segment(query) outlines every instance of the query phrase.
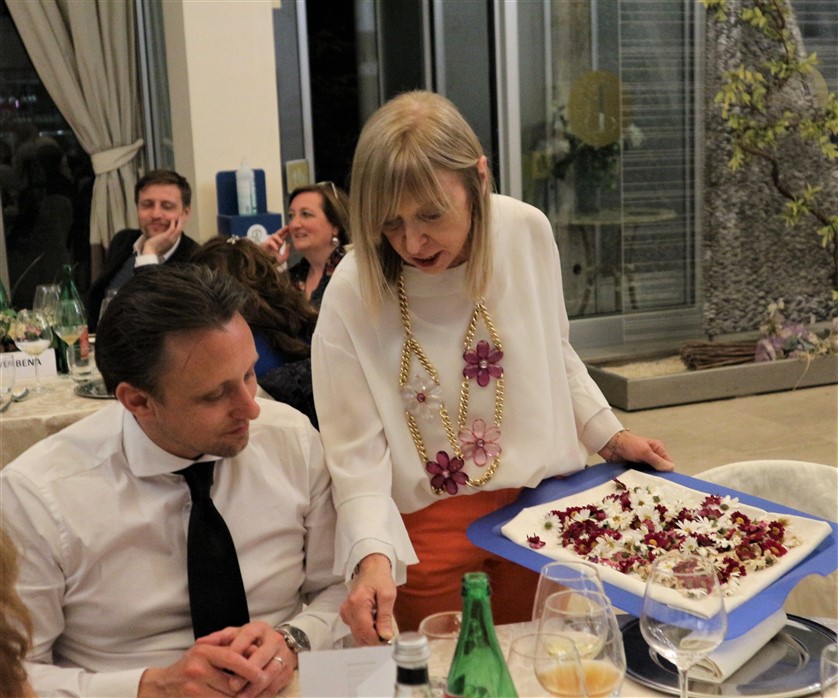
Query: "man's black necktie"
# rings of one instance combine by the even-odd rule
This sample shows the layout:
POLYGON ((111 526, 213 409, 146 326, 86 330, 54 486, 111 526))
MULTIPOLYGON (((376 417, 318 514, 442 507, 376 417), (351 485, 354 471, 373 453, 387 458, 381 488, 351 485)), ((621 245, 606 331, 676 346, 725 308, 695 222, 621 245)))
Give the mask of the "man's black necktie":
POLYGON ((210 493, 213 479, 214 462, 198 462, 178 472, 185 477, 190 490, 192 505, 188 528, 187 549, 188 583, 193 630, 196 639, 228 626, 240 626, 250 622, 246 596, 233 540, 223 518, 213 504, 210 493))

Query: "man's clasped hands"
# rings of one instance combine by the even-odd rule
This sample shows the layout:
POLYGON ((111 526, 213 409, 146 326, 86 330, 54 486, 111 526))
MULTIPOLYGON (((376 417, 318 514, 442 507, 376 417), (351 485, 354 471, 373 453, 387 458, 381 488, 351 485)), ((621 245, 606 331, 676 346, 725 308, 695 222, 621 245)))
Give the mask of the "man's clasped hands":
POLYGON ((196 640, 195 644, 176 662, 168 667, 146 669, 139 685, 139 697, 154 696, 214 695, 235 696, 239 698, 273 698, 291 680, 298 658, 287 646, 282 635, 265 623, 257 620, 239 628, 229 627, 196 640))

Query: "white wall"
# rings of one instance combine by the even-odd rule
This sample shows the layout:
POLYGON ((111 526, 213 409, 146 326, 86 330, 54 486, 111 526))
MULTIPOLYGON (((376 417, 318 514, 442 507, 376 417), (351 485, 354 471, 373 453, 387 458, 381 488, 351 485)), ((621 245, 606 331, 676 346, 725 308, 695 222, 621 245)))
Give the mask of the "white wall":
POLYGON ((176 169, 189 180, 193 188, 192 218, 187 227, 191 236, 203 241, 217 235, 215 174, 218 170, 236 170, 244 157, 249 166, 265 170, 269 211, 282 212, 283 204, 272 14, 273 1, 268 0, 170 0, 163 3, 170 96, 176 169))

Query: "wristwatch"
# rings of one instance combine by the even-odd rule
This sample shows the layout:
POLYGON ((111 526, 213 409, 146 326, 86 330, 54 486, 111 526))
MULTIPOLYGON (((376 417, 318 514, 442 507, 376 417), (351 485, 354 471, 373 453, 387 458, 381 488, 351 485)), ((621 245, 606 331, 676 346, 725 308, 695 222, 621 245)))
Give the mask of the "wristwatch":
POLYGON ((275 628, 278 633, 282 635, 288 648, 292 653, 297 654, 303 651, 309 651, 311 647, 309 639, 305 632, 289 624, 281 624, 275 628))

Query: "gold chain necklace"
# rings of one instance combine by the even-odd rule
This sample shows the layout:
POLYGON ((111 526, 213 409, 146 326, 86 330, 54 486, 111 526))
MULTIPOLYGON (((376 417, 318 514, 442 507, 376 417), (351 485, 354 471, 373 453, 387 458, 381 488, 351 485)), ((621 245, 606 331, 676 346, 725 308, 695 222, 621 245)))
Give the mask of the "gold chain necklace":
MULTIPOLYGON (((409 380, 411 357, 414 353, 418 361, 436 386, 440 386, 438 373, 413 333, 403 273, 398 281, 398 294, 401 319, 404 331, 404 339, 401 357, 399 380, 399 388, 404 389, 409 380)), ((475 306, 465 334, 464 343, 464 355, 471 350, 479 318, 483 320, 493 344, 498 351, 502 353, 502 345, 498 334, 490 317, 483 298, 480 298, 475 306)), ((444 402, 440 402, 439 413, 446 435, 454 456, 464 462, 463 452, 444 402)), ((428 458, 424 442, 415 417, 406 409, 407 424, 423 468, 428 464, 428 458)), ((461 386, 457 419, 458 432, 462 431, 465 427, 469 406, 469 378, 464 375, 461 386)), ((504 397, 504 378, 502 374, 495 379, 494 425, 499 428, 503 420, 504 397)), ((492 460, 483 475, 476 479, 468 476, 466 483, 472 487, 481 487, 490 481, 500 465, 501 460, 499 452, 492 460)), ((443 494, 446 490, 432 486, 432 491, 437 495, 443 494)))

